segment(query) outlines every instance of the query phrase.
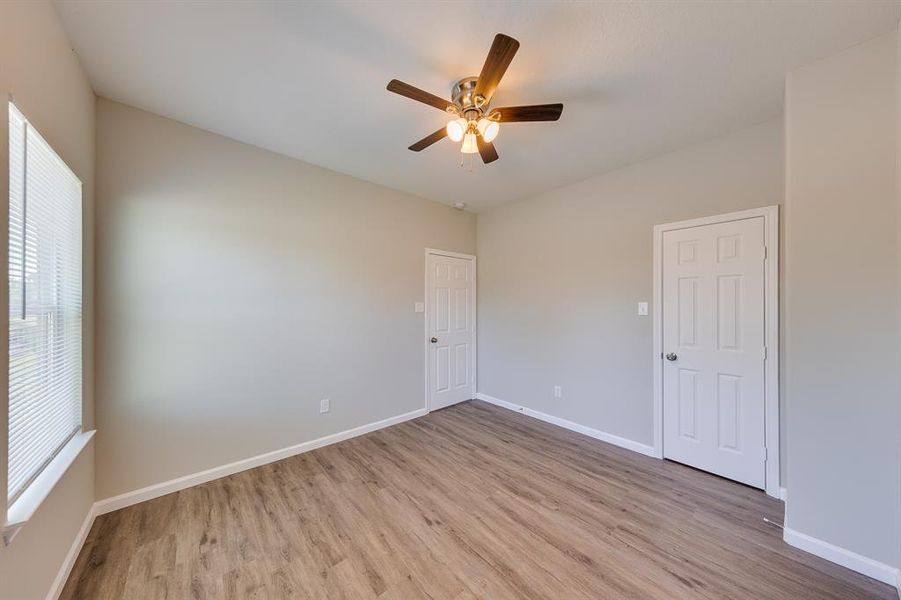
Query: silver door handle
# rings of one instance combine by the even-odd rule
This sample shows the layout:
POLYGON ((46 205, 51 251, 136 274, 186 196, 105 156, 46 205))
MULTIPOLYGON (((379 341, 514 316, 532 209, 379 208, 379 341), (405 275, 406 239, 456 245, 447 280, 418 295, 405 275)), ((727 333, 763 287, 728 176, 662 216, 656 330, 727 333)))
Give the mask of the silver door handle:
POLYGON ((678 356, 674 353, 669 353, 665 356, 668 361, 673 361, 677 360, 678 356))
POLYGON ((438 339, 436 337, 432 337, 430 340, 432 344, 433 343, 434 344, 438 342, 438 339))

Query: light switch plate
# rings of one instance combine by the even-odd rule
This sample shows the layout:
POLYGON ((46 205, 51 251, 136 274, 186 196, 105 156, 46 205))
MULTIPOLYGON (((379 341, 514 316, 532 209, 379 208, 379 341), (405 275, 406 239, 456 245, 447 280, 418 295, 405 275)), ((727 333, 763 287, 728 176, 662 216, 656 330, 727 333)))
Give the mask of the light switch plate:
POLYGON ((420 302, 416 302, 414 305, 414 312, 417 313, 423 313, 424 311, 424 303, 420 302))
POLYGON ((643 316, 647 316, 648 314, 648 303, 646 302, 639 302, 638 305, 638 315, 643 316))

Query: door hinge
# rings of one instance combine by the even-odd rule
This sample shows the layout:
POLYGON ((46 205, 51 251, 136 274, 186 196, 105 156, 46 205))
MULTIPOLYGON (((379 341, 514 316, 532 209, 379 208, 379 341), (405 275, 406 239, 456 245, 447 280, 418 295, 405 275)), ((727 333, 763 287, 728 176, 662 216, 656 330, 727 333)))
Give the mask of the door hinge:
POLYGON ((769 247, 765 246, 763 248, 763 255, 765 261, 768 257, 768 248, 769 247))
POLYGON ((768 356, 768 348, 769 347, 765 346, 763 348, 763 356, 764 360, 767 360, 768 356))
POLYGON ((766 446, 764 449, 764 461, 766 462, 768 459, 768 449, 766 446))

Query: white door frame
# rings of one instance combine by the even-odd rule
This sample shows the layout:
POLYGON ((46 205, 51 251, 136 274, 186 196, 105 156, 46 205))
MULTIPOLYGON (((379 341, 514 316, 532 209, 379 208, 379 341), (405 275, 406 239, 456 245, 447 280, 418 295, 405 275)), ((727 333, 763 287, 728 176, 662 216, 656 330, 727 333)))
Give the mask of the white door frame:
POLYGON ((766 247, 764 309, 766 354, 765 359, 765 442, 766 446, 765 487, 767 495, 780 498, 780 417, 779 380, 779 206, 770 206, 725 214, 658 225, 654 226, 653 253, 653 387, 654 456, 663 459, 663 353, 662 258, 663 246, 662 241, 664 232, 759 217, 764 219, 764 238, 766 247))
POLYGON ((427 412, 431 412, 430 375, 430 352, 431 348, 430 337, 430 286, 429 257, 433 255, 469 260, 472 264, 473 282, 473 291, 471 299, 470 313, 472 317, 473 345, 471 371, 472 375, 471 398, 475 398, 477 385, 477 341, 478 337, 477 330, 477 258, 473 255, 430 248, 425 248, 425 261, 424 270, 425 274, 424 287, 424 333, 425 399, 424 406, 427 412))

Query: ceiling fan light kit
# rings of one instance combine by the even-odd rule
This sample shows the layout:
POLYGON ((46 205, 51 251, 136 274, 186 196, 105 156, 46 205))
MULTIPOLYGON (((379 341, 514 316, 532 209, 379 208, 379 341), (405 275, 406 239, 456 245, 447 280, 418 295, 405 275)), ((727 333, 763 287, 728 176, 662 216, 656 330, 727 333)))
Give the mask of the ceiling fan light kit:
POLYGON ((411 151, 419 152, 447 136, 455 143, 461 142, 461 154, 479 153, 486 164, 497 160, 498 155, 493 143, 499 134, 501 122, 557 121, 562 113, 563 104, 553 104, 510 107, 490 109, 491 99, 501 79, 519 48, 519 41, 500 33, 495 38, 481 71, 479 77, 467 77, 455 83, 451 91, 451 102, 395 79, 388 83, 387 90, 440 109, 452 115, 452 119, 442 128, 410 146, 411 151))

